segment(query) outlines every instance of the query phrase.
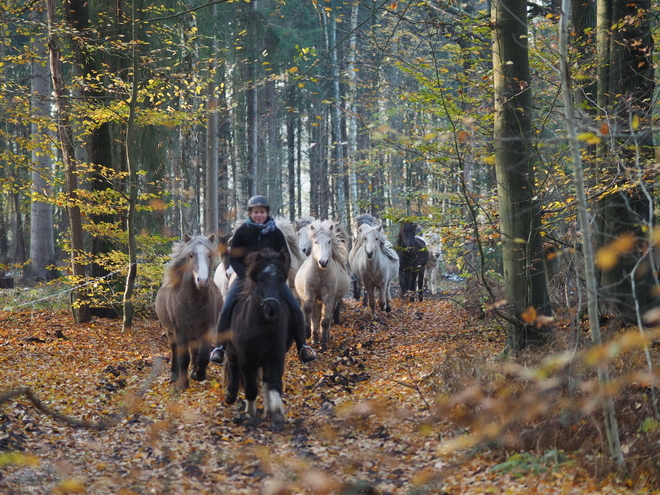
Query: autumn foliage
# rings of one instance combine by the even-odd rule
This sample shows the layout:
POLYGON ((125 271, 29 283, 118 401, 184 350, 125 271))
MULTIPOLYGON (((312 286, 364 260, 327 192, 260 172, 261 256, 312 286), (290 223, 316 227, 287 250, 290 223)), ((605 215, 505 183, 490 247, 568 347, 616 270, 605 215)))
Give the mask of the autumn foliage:
POLYGON ((529 349, 514 359, 500 356, 505 338, 495 321, 465 311, 457 283, 452 293, 414 303, 394 299, 392 313, 371 319, 366 307, 345 298, 341 324, 333 327, 331 344, 317 362, 303 367, 290 352, 284 377, 287 423, 283 432, 273 432, 267 420, 253 425, 239 405, 225 406, 221 367, 211 368, 206 382, 192 382, 189 389, 179 394, 168 381, 166 340, 156 319, 136 320, 133 335, 121 335, 119 320, 95 319, 90 324, 76 325, 68 313, 52 311, 0 312, 0 492, 5 493, 156 493, 317 494, 610 493, 642 490, 658 485, 657 457, 660 428, 653 404, 655 377, 646 372, 645 344, 654 359, 653 334, 613 332, 613 344, 587 350, 583 328, 557 327, 555 340, 542 348, 529 349), (615 395, 628 473, 615 472, 609 457, 599 409, 603 392, 615 395), (617 374, 610 391, 599 390, 594 370, 608 361, 617 374), (25 393, 9 397, 8 392, 28 389, 43 410, 25 393), (581 343, 574 349, 565 345, 576 335, 581 343))

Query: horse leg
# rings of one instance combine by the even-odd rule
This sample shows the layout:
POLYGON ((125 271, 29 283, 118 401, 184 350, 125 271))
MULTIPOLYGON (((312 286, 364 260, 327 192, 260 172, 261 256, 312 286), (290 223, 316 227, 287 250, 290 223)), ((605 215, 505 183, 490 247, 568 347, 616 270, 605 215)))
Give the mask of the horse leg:
POLYGON ((375 293, 374 286, 370 283, 367 285, 365 285, 366 290, 368 298, 368 302, 371 315, 372 319, 375 318, 375 293))
POLYGON ((320 322, 321 344, 323 349, 326 349, 330 339, 330 334, 331 318, 330 311, 336 306, 330 301, 324 301, 320 310, 320 322))
POLYGON ((404 299, 406 294, 409 289, 409 277, 405 270, 402 270, 399 275, 400 289, 400 299, 404 299))
POLYGON ((423 299, 423 290, 424 274, 425 270, 423 265, 421 269, 418 274, 418 279, 417 283, 418 289, 418 300, 421 302, 423 299))
POLYGON ((384 284, 383 286, 382 283, 378 288, 378 299, 379 307, 381 311, 385 311, 387 307, 387 303, 384 284))
POLYGON ((352 279, 353 291, 353 296, 355 300, 359 301, 361 298, 361 283, 359 279, 356 275, 353 275, 352 279))
POLYGON ((178 367, 178 378, 175 385, 178 390, 184 390, 188 387, 189 383, 187 374, 190 361, 189 342, 185 335, 177 336, 176 340, 178 367))
POLYGON ((389 281, 385 284, 384 288, 385 302, 385 311, 389 313, 390 311, 391 313, 391 302, 390 285, 390 281, 389 281))
POLYGON ((198 380, 196 378, 198 371, 199 342, 199 339, 192 339, 189 341, 190 357, 191 355, 190 363, 191 371, 189 376, 193 379, 198 380))
POLYGON ((282 377, 284 370, 284 355, 280 359, 276 359, 274 363, 269 363, 264 369, 263 393, 264 401, 264 410, 269 417, 274 431, 280 431, 284 428, 285 418, 285 412, 281 396, 283 387, 282 382, 282 377))
POLYGON ((243 375, 246 404, 246 409, 245 411, 248 416, 254 420, 257 420, 257 412, 256 401, 258 394, 258 370, 250 366, 241 366, 241 374, 243 375))
POLYGON ((178 350, 176 342, 172 339, 170 343, 171 357, 171 361, 170 372, 171 370, 170 381, 172 383, 177 383, 179 375, 179 371, 178 364, 179 366, 178 354, 178 350))
POLYGON ((335 306, 333 312, 332 322, 336 325, 340 325, 341 324, 340 319, 340 315, 342 303, 342 301, 339 301, 335 306))
POLYGON ((239 390, 240 382, 240 370, 237 364, 233 362, 229 356, 225 356, 224 371, 226 387, 225 399, 225 403, 230 405, 236 402, 239 390))
POLYGON ((317 345, 321 343, 320 321, 321 317, 322 308, 320 303, 314 302, 312 306, 310 319, 311 321, 311 332, 313 335, 313 342, 317 345))
POLYGON ((305 300, 301 309, 302 309, 304 317, 305 325, 305 331, 306 339, 309 340, 312 335, 312 324, 313 298, 307 296, 305 300))
POLYGON ((191 374, 191 378, 197 381, 204 381, 206 378, 206 373, 210 357, 211 347, 207 339, 203 338, 197 340, 197 346, 196 350, 193 354, 193 370, 191 374))

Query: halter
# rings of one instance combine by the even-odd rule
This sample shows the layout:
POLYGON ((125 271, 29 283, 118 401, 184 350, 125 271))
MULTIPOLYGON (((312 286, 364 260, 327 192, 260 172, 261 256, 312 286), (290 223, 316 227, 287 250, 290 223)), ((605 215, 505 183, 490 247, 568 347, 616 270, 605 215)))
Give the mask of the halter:
POLYGON ((268 297, 263 299, 262 299, 261 303, 262 307, 264 306, 267 301, 271 300, 276 302, 279 308, 281 301, 276 298, 272 297, 268 297))

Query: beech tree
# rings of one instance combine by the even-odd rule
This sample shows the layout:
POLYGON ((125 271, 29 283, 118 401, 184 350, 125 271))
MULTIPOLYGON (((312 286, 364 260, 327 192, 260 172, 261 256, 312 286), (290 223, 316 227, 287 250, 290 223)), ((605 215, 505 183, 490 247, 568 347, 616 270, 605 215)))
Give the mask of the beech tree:
POLYGON ((534 179, 534 157, 532 127, 533 112, 532 105, 532 83, 529 70, 528 53, 527 2, 523 0, 498 0, 492 3, 493 43, 493 56, 495 112, 494 143, 496 173, 498 186, 499 216, 502 239, 502 255, 508 310, 507 347, 514 352, 531 343, 541 343, 544 339, 543 327, 538 325, 536 315, 548 315, 550 311, 542 262, 540 235, 540 211, 534 179))

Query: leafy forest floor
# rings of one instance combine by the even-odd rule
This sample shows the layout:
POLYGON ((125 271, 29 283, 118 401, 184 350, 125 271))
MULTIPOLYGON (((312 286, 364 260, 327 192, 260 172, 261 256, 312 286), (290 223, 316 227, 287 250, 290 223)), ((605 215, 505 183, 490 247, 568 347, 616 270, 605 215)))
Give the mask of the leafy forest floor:
MULTIPOLYGON (((37 409, 26 394, 0 402, 0 494, 88 493, 93 494, 207 493, 280 495, 287 494, 409 494, 652 493, 657 485, 658 426, 649 421, 643 435, 638 424, 627 426, 626 414, 641 421, 648 416, 648 390, 637 391, 618 402, 625 453, 640 460, 624 475, 615 475, 608 453, 598 406, 574 418, 559 422, 551 404, 524 395, 525 386, 502 389, 502 384, 528 383, 533 379, 520 380, 520 371, 548 356, 550 349, 539 349, 515 361, 503 359, 504 333, 492 320, 478 319, 450 297, 441 295, 413 303, 395 298, 392 312, 372 320, 360 303, 346 298, 340 324, 332 326, 332 343, 317 362, 304 366, 289 352, 285 374, 286 426, 282 432, 272 431, 267 420, 255 425, 242 414, 242 404, 224 405, 221 368, 211 365, 208 379, 178 394, 169 383, 168 350, 162 330, 155 319, 136 319, 132 335, 122 335, 120 320, 96 319, 85 325, 76 325, 69 313, 61 311, 28 311, 0 312, 0 395, 27 386, 46 407, 72 419, 95 423, 124 411, 106 430, 76 429, 37 409)), ((444 291, 456 294, 463 285, 446 283, 444 291)))

